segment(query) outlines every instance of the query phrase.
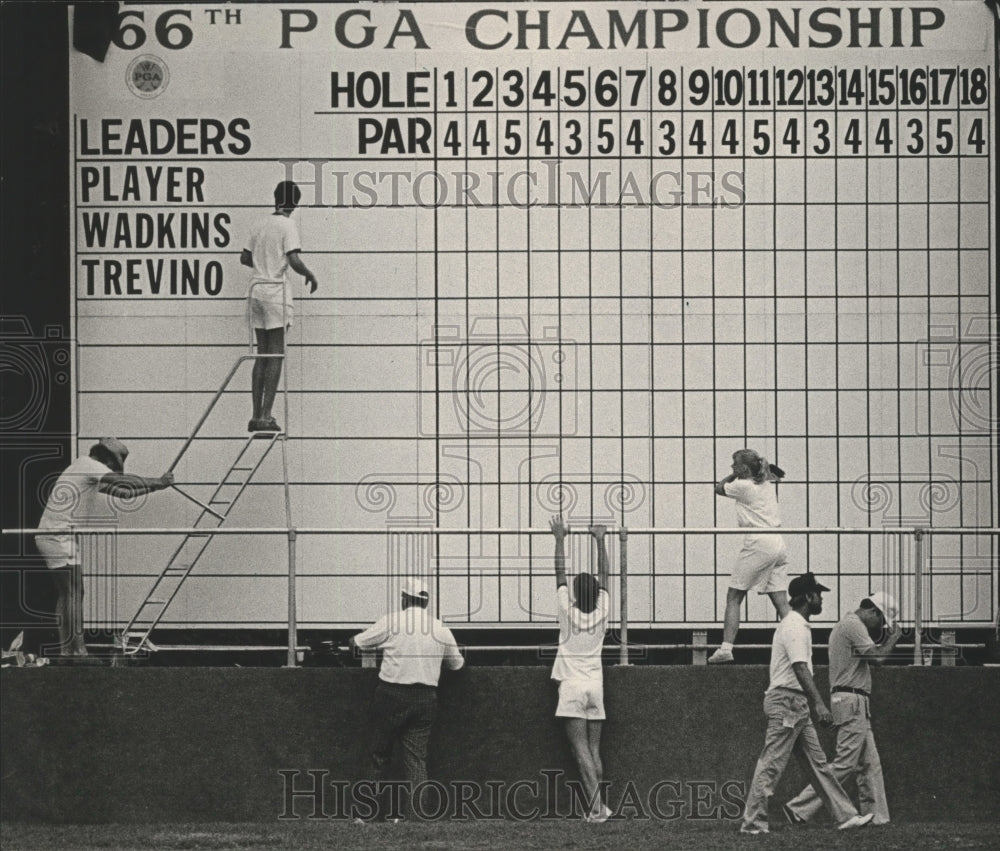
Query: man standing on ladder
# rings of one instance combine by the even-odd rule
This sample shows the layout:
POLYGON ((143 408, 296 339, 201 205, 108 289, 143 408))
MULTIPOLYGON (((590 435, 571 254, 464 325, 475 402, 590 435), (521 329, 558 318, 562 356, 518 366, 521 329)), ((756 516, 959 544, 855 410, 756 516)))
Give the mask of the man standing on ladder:
POLYGON ((241 254, 241 264, 253 269, 248 307, 250 320, 255 331, 258 354, 276 356, 256 359, 252 375, 253 412, 247 428, 249 432, 278 432, 282 430, 271 414, 282 369, 286 329, 291 327, 293 315, 293 300, 287 285, 286 272, 289 266, 305 278, 312 294, 318 287, 317 279, 300 257, 301 245, 297 224, 290 216, 301 200, 301 191, 293 181, 282 181, 274 189, 274 213, 256 222, 241 254))

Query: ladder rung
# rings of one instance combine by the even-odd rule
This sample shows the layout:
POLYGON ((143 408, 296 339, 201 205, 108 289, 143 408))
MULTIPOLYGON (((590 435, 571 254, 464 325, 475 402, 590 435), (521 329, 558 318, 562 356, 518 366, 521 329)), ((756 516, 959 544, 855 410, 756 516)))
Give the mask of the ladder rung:
MULTIPOLYGON (((191 573, 194 565, 214 536, 214 531, 225 522, 229 512, 245 489, 276 441, 284 436, 284 431, 252 433, 228 470, 222 477, 207 503, 203 503, 183 491, 180 492, 201 507, 202 512, 194 524, 195 529, 187 533, 183 541, 159 576, 149 594, 162 590, 166 591, 170 599, 179 591, 184 581, 191 573), (188 563, 174 563, 188 544, 193 551, 183 554, 193 560, 188 563), (217 498, 224 488, 236 489, 231 499, 217 498), (254 442, 259 439, 267 440, 268 446, 258 447, 254 442), (216 525, 205 528, 199 524, 210 522, 209 518, 216 520, 216 525)), ((156 649, 148 637, 158 623, 171 600, 144 599, 129 626, 122 634, 123 647, 129 652, 129 642, 134 642, 136 651, 145 645, 151 650, 156 649), (143 617, 144 609, 156 607, 160 610, 143 617)), ((225 389, 224 384, 181 451, 182 456, 225 389)))

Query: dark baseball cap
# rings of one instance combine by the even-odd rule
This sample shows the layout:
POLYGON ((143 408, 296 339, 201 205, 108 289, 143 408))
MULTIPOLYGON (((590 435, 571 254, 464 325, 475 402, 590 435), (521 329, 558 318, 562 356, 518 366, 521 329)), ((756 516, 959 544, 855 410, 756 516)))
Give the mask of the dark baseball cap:
POLYGON ((788 593, 790 597, 794 597, 806 594, 812 592, 819 592, 830 591, 829 588, 819 583, 811 572, 794 577, 789 584, 788 593))

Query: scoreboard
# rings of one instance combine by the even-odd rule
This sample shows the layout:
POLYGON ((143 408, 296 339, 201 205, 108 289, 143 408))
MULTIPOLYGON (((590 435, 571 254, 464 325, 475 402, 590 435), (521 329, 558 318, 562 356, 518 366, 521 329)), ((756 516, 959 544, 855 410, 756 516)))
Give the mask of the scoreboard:
MULTIPOLYGON (((327 532, 301 536, 297 563, 300 627, 369 623, 386 608, 387 575, 416 571, 431 577, 441 617, 455 625, 527 627, 553 625, 551 541, 526 535, 336 534, 336 529, 543 529, 555 512, 578 524, 702 530, 736 525, 731 504, 712 493, 734 450, 750 445, 789 472, 778 493, 787 527, 996 526, 996 48, 992 15, 985 3, 508 2, 488 5, 435 1, 414 3, 125 4, 105 61, 73 52, 70 75, 75 432, 81 453, 102 434, 117 434, 131 446, 130 466, 151 476, 167 467, 239 356, 248 352, 247 273, 238 260, 253 221, 269 212, 274 184, 292 178, 304 191, 295 219, 320 289, 313 295, 290 273, 296 311, 287 354, 289 474, 294 525, 327 532)), ((279 528, 275 535, 216 538, 168 611, 164 626, 280 626, 285 623, 287 562, 282 465, 273 452, 241 497, 229 525, 279 528)), ((630 620, 636 626, 719 624, 738 538, 694 532, 629 536, 630 620)), ((908 554, 892 536, 788 535, 792 574, 808 569, 836 580, 827 620, 871 590, 889 586, 906 601, 908 554)), ((996 539, 972 534, 929 540, 929 622, 990 623, 995 616, 996 539)), ((248 367, 225 392, 175 472, 181 485, 204 500, 238 454, 250 408, 248 367)), ((177 544, 177 536, 121 536, 113 565, 92 568, 88 599, 117 624, 128 618, 177 544)), ((175 494, 121 511, 122 526, 189 527, 198 508, 175 494)), ((749 621, 771 622, 767 600, 750 600, 749 621)), ((582 537, 572 567, 590 563, 582 537)))

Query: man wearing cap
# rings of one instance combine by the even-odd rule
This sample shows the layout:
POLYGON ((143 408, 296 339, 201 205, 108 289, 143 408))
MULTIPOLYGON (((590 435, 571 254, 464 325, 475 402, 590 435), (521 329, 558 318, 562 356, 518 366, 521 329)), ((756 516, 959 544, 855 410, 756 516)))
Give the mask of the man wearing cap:
MULTIPOLYGON (((383 650, 378 684, 371 705, 370 757, 376 782, 385 780, 396 740, 402 744, 404 765, 411 794, 428 779, 427 770, 428 743, 437 711, 437 689, 442 663, 451 670, 462 669, 464 662, 452 632, 428 611, 429 595, 426 584, 418 578, 406 578, 401 587, 401 608, 385 615, 366 630, 351 639, 351 646, 363 650, 383 650)), ((379 818, 385 815, 384 806, 380 805, 379 818)))
MULTIPOLYGON (((872 824, 885 824, 890 821, 881 765, 870 724, 871 664, 882 664, 891 653, 903 632, 896 619, 897 611, 894 599, 882 590, 862 599, 859 609, 844 616, 831 632, 829 646, 832 718, 837 730, 836 756, 830 767, 841 784, 852 775, 856 778, 861 812, 873 814, 872 824), (872 640, 871 633, 881 634, 884 625, 889 631, 885 642, 879 645, 872 640)), ((800 794, 786 804, 783 811, 792 824, 808 821, 819 811, 822 802, 812 786, 807 786, 800 794)))
POLYGON ((764 711, 768 721, 764 747, 758 760, 748 794, 740 833, 759 834, 768 833, 768 803, 793 751, 840 830, 864 826, 873 819, 871 814, 861 815, 853 805, 828 764, 811 718, 811 713, 821 725, 831 723, 831 714, 823 702, 812 676, 812 650, 809 617, 822 611, 822 592, 830 590, 817 582, 813 574, 807 573, 793 579, 789 585, 790 610, 776 628, 772 645, 769 686, 764 697, 764 711))
POLYGON ((38 527, 49 531, 35 536, 35 542, 53 576, 57 594, 56 611, 61 652, 66 655, 87 655, 83 634, 83 576, 81 558, 71 531, 71 527, 109 526, 115 523, 117 515, 114 498, 130 499, 169 487, 173 484, 173 474, 168 472, 158 478, 148 478, 124 473, 124 463, 128 453, 127 447, 116 438, 103 438, 91 447, 88 456, 76 459, 59 477, 52 489, 38 527))

